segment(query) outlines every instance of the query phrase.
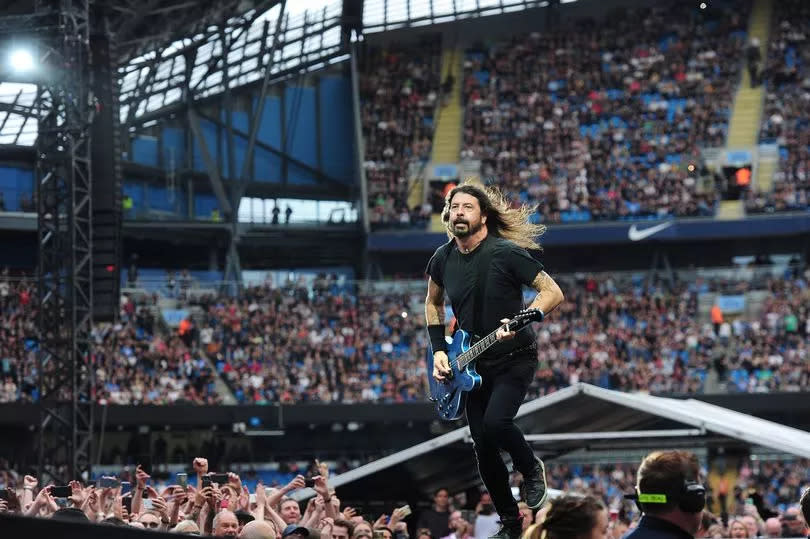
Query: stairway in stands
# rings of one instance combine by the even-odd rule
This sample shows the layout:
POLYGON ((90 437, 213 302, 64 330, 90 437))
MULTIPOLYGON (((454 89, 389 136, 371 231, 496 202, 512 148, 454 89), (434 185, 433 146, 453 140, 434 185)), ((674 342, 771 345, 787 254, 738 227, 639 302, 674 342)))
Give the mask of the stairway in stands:
MULTIPOLYGON (((744 65, 741 81, 735 97, 734 104, 729 124, 727 143, 727 149, 749 149, 755 153, 757 144, 763 106, 764 86, 760 85, 752 89, 748 69, 744 65)), ((771 0, 755 0, 749 21, 748 32, 748 39, 759 38, 762 60, 766 59, 770 23, 773 9, 771 0)), ((744 216, 743 203, 740 199, 735 201, 723 201, 717 215, 717 219, 736 219, 744 216)), ((758 168, 754 182, 757 189, 771 190, 773 167, 767 166, 758 168)))
MULTIPOLYGON (((462 66, 462 51, 454 47, 445 47, 442 53, 441 80, 442 84, 447 78, 449 74, 453 76, 454 84, 448 96, 442 96, 437 106, 437 112, 435 116, 436 123, 433 140, 431 159, 431 164, 455 164, 459 162, 463 121, 463 112, 461 100, 462 66)), ((444 227, 440 220, 438 215, 433 215, 430 226, 432 231, 443 231, 444 227)), ((411 189, 412 197, 417 189, 411 189)), ((420 181, 425 181, 423 177, 420 181)), ((421 194, 421 189, 417 192, 421 194)))
POLYGON ((454 84, 449 96, 443 98, 438 107, 437 124, 434 133, 431 161, 435 163, 457 163, 459 159, 463 117, 461 102, 461 89, 462 69, 461 60, 462 52, 455 48, 443 50, 441 75, 443 83, 449 74, 453 76, 454 84))

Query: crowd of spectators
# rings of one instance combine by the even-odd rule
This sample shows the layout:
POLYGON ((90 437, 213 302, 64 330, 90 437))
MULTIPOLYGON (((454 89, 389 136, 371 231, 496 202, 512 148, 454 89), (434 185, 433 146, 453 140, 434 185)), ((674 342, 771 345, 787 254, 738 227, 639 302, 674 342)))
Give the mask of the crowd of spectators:
POLYGON ((208 299, 207 318, 201 333, 203 344, 234 391, 239 402, 261 403, 274 402, 398 402, 424 399, 424 334, 423 317, 412 310, 415 297, 404 294, 364 295, 341 289, 325 279, 310 289, 290 282, 281 287, 261 286, 250 288, 236 300, 221 297, 208 299))
POLYGON ((97 325, 93 330, 96 398, 100 403, 117 404, 170 404, 174 403, 207 404, 220 404, 223 398, 215 390, 216 373, 197 348, 189 328, 184 325, 175 332, 167 328, 163 331, 157 331, 156 316, 157 312, 149 302, 138 303, 130 297, 125 296, 122 302, 121 319, 117 325, 97 325))
MULTIPOLYGON (((700 279, 672 285, 639 279, 620 280, 604 276, 561 277, 567 301, 537 329, 540 354, 537 373, 527 398, 545 395, 579 381, 617 390, 671 393, 801 391, 810 381, 810 368, 807 361, 810 348, 810 273, 794 267, 784 277, 763 277, 760 286, 769 292, 757 316, 732 316, 716 325, 698 314, 699 295, 711 290, 744 293, 751 281, 707 282, 700 279)), ((425 399, 424 352, 426 345, 421 307, 424 293, 358 293, 328 287, 310 290, 290 284, 277 288, 266 286, 248 289, 240 299, 210 298, 202 334, 208 351, 240 402, 401 402, 425 399)))
POLYGON ((538 205, 545 222, 649 217, 713 215, 717 195, 713 189, 702 189, 691 166, 699 162, 698 148, 724 146, 731 102, 742 64, 749 2, 712 2, 707 10, 670 1, 653 7, 616 11, 603 21, 579 20, 555 30, 519 35, 503 43, 480 45, 469 50, 465 59, 463 91, 465 111, 462 158, 481 159, 483 176, 492 178, 514 200, 538 205))
POLYGON ((419 43, 408 46, 391 45, 386 47, 367 46, 364 50, 360 68, 359 89, 364 147, 364 166, 368 187, 368 197, 370 208, 370 221, 372 225, 387 224, 411 225, 414 221, 426 222, 430 215, 409 208, 407 204, 410 173, 413 169, 417 170, 429 160, 434 127, 434 115, 440 92, 441 42, 439 38, 427 38, 419 43))
POLYGON ((807 210, 810 205, 810 139, 808 132, 810 113, 810 5, 800 0, 780 0, 774 4, 774 24, 771 32, 765 66, 762 76, 765 82, 766 94, 760 133, 760 142, 777 144, 779 148, 779 166, 774 176, 772 192, 751 192, 746 203, 748 212, 757 213, 807 210))
MULTIPOLYGON (((219 376, 226 382, 238 403, 393 403, 425 400, 426 389, 423 291, 373 292, 358 290, 324 275, 309 285, 294 280, 275 287, 269 284, 247 288, 237 297, 194 294, 184 306, 202 309, 198 317, 189 316, 176 328, 165 327, 157 318, 154 295, 137 302, 125 295, 119 324, 94 327, 95 399, 112 404, 220 404, 224 397, 216 389, 219 376)), ((536 331, 540 350, 538 368, 527 398, 539 397, 580 381, 615 390, 672 393, 800 391, 810 384, 810 271, 793 264, 780 276, 760 275, 754 282, 745 267, 737 280, 707 282, 699 278, 672 283, 650 281, 643 277, 586 274, 558 277, 568 299, 536 331), (717 321, 700 315, 699 295, 711 291, 741 294, 753 286, 766 292, 754 315, 738 314, 717 321)), ((0 281, 2 372, 0 402, 37 400, 35 320, 31 286, 25 281, 0 281)))
POLYGON ((207 459, 198 457, 193 460, 191 474, 174 475, 170 484, 155 482, 146 469, 138 465, 134 472, 125 472, 117 476, 105 476, 93 481, 74 480, 64 487, 40 483, 36 477, 6 471, 0 476, 3 496, 0 500, 0 513, 14 513, 28 516, 63 520, 93 522, 115 526, 129 526, 154 531, 170 531, 174 533, 257 539, 304 539, 315 538, 372 539, 373 531, 386 530, 386 539, 405 539, 408 535, 405 520, 410 513, 400 508, 369 523, 355 508, 343 506, 328 483, 329 468, 317 462, 317 470, 306 479, 303 475, 295 475, 288 483, 277 488, 266 487, 259 482, 250 485, 234 472, 214 473, 209 471, 207 459), (308 487, 312 489, 304 510, 289 494, 298 494, 308 487))
MULTIPOLYGON (((153 306, 157 299, 154 295, 138 301, 129 296, 123 296, 119 320, 117 324, 94 324, 91 336, 93 341, 92 362, 94 369, 94 396, 98 402, 112 404, 167 404, 172 403, 215 404, 222 402, 222 398, 214 389, 217 374, 200 354, 195 341, 167 328, 161 328, 156 318, 160 312, 153 306)), ((38 399, 38 388, 36 323, 37 317, 36 288, 31 280, 21 276, 10 277, 7 270, 3 270, 0 279, 0 402, 31 402, 38 399)))
POLYGON ((757 317, 740 316, 724 321, 716 327, 707 321, 701 321, 698 311, 698 296, 707 287, 699 282, 684 283, 667 290, 642 282, 627 288, 618 287, 609 279, 584 278, 579 284, 569 282, 565 287, 567 301, 538 330, 540 365, 529 396, 541 396, 578 381, 624 391, 698 393, 706 391, 709 375, 713 375, 717 385, 708 389, 738 392, 798 391, 810 380, 807 357, 810 346, 810 312, 808 308, 810 273, 804 272, 792 278, 772 279, 767 283, 768 296, 757 317))
MULTIPOLYGON (((707 522, 700 537, 799 537, 805 535, 805 524, 800 520, 797 502, 810 481, 807 459, 789 460, 752 458, 742 460, 737 469, 737 483, 730 486, 728 494, 713 491, 705 469, 703 473, 707 487, 707 522), (737 522, 744 528, 744 534, 733 534, 737 522)), ((619 539, 633 523, 637 515, 635 506, 624 498, 626 494, 633 491, 636 483, 637 464, 631 463, 605 464, 584 464, 566 461, 549 464, 547 474, 550 487, 566 492, 576 492, 593 494, 603 500, 611 512, 617 513, 615 534, 610 536, 619 539)))
MULTIPOLYGON (((3 466, 0 472, 0 513, 15 513, 36 517, 81 521, 202 535, 272 539, 372 539, 376 534, 387 539, 485 539, 497 531, 499 518, 486 491, 482 490, 470 498, 471 491, 452 492, 442 487, 436 491, 431 504, 420 504, 414 507, 346 506, 330 483, 330 466, 316 460, 311 467, 272 487, 234 472, 213 473, 206 458, 196 457, 189 470, 157 479, 158 474, 140 465, 88 481, 73 480, 65 487, 41 484, 36 477, 17 473, 3 466)), ((707 486, 707 503, 698 537, 764 537, 781 538, 806 536, 807 528, 797 502, 810 480, 808 461, 753 458, 741 460, 736 469, 736 483, 726 492, 714 492, 707 468, 701 469, 701 482, 707 486)), ((535 512, 519 501, 525 539, 536 539, 534 524, 544 524, 557 503, 569 496, 593 496, 611 514, 607 528, 597 537, 619 539, 637 524, 641 514, 634 502, 625 497, 636 489, 638 464, 634 462, 591 464, 564 460, 547 462, 547 485, 556 491, 551 502, 535 512)), ((509 477, 516 499, 521 500, 522 476, 516 471, 509 477)), ((383 492, 374 496, 376 500, 386 500, 383 492)))

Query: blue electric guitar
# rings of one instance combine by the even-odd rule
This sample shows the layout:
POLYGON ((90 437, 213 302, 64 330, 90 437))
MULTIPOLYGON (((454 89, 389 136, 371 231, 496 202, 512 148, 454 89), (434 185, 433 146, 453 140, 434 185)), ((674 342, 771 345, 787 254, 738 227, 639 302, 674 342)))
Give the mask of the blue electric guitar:
MULTIPOLYGON (((452 341, 448 340, 448 360, 451 372, 444 382, 437 381, 432 377, 433 367, 433 354, 431 346, 428 346, 427 365, 430 393, 430 399, 436 403, 436 408, 440 417, 445 420, 453 420, 461 417, 465 407, 467 394, 481 384, 482 378, 476 371, 474 361, 497 341, 496 334, 500 327, 471 346, 471 335, 465 331, 460 329, 453 335, 452 341)), ((543 316, 538 309, 528 309, 520 312, 504 325, 510 331, 520 331, 533 322, 542 320, 543 316)))

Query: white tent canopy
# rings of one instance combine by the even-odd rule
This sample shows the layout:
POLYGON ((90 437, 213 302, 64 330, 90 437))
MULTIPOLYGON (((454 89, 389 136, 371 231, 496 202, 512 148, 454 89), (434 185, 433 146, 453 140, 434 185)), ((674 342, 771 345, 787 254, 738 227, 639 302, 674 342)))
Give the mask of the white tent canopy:
MULTIPOLYGON (((700 447, 710 443, 745 447, 758 446, 810 459, 810 433, 697 400, 657 397, 642 393, 625 393, 580 383, 524 404, 518 412, 516 421, 540 454, 549 457, 561 456, 586 446, 592 449, 648 449, 672 447, 700 447)), ((334 477, 330 482, 343 499, 359 499, 383 488, 387 495, 404 499, 428 497, 436 488, 443 486, 458 492, 477 483, 477 473, 469 440, 469 429, 465 426, 334 477)))

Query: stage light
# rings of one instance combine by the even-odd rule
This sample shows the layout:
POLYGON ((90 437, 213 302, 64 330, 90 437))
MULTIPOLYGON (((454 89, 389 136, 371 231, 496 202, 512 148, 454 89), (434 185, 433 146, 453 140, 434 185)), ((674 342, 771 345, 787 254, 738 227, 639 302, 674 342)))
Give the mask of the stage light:
POLYGON ((17 72, 27 72, 33 70, 34 66, 34 58, 30 51, 23 49, 16 49, 10 52, 9 61, 12 69, 17 72))
POLYGON ((707 4, 705 2, 701 2, 699 5, 699 6, 701 10, 705 10, 707 8, 707 4))

